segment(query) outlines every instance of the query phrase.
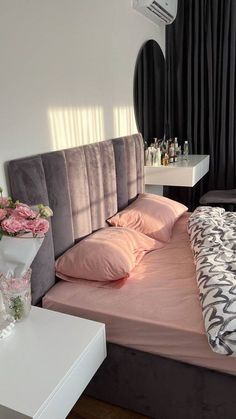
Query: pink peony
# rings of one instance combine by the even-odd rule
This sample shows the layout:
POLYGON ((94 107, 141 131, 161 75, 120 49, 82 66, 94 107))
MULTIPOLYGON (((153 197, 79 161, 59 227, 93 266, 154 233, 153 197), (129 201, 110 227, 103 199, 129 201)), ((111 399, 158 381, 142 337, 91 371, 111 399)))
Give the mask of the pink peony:
POLYGON ((26 221, 20 217, 10 216, 10 217, 2 221, 1 225, 3 230, 7 232, 9 234, 13 234, 18 233, 22 231, 29 231, 27 228, 26 221))
POLYGON ((0 197, 0 206, 3 207, 7 206, 9 203, 9 198, 7 197, 0 197))
POLYGON ((50 208, 41 204, 34 207, 30 207, 29 205, 22 203, 18 201, 14 202, 10 197, 2 197, 2 188, 0 188, 0 223, 1 237, 3 233, 3 235, 15 236, 22 237, 20 236, 29 237, 36 237, 38 236, 43 237, 49 228, 49 222, 45 218, 53 215, 53 214, 50 208))
POLYGON ((13 208, 6 208, 7 213, 7 217, 8 216, 14 215, 15 209, 13 208))
POLYGON ((25 204, 20 203, 18 204, 17 204, 15 209, 14 212, 17 215, 24 218, 29 218, 33 219, 36 218, 36 214, 29 206, 25 204))
POLYGON ((8 212, 4 209, 1 209, 0 207, 0 221, 4 219, 6 217, 7 213, 8 212))
POLYGON ((45 219, 40 218, 33 220, 28 220, 27 222, 27 226, 28 230, 32 231, 33 235, 44 234, 48 231, 49 227, 49 222, 45 219))

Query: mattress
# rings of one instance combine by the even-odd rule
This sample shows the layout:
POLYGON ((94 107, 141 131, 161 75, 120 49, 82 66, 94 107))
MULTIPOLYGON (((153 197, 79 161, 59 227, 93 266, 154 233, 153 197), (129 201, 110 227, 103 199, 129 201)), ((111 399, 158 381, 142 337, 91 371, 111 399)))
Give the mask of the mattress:
POLYGON ((174 227, 171 241, 161 249, 152 252, 146 255, 127 280, 109 284, 95 283, 90 281, 80 280, 76 283, 72 283, 61 280, 43 297, 43 307, 105 323, 106 327, 107 340, 113 343, 192 364, 236 375, 236 359, 214 353, 209 347, 204 328, 195 275, 195 267, 187 230, 187 221, 190 214, 184 214, 176 223, 174 227))

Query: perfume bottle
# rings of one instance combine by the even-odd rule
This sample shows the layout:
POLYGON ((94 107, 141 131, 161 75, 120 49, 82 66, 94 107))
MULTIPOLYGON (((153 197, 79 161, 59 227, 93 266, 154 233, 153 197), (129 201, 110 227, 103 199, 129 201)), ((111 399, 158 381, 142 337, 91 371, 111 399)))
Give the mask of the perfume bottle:
POLYGON ((178 160, 179 149, 178 145, 178 141, 177 137, 175 137, 174 142, 174 162, 177 162, 178 160))
POLYGON ((158 147, 155 152, 153 161, 153 165, 157 167, 161 166, 161 152, 160 147, 158 147))
POLYGON ((183 156, 184 160, 188 160, 189 148, 188 141, 185 141, 184 144, 183 156))

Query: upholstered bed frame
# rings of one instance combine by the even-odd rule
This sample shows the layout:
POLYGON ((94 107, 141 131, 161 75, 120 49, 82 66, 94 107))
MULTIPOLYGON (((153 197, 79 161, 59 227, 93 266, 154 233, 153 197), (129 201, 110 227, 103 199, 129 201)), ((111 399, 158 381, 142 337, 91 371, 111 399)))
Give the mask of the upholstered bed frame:
MULTIPOLYGON (((51 228, 32 266, 32 304, 40 304, 42 297, 55 283, 54 260, 76 242, 92 232, 106 225, 106 219, 129 204, 144 188, 143 144, 142 137, 137 134, 131 136, 25 158, 9 162, 8 170, 11 193, 13 198, 30 204, 43 203, 50 206, 54 212, 51 222, 51 228)), ((108 357, 85 391, 93 396, 144 414, 149 417, 164 419, 196 419, 235 418, 236 414, 235 377, 135 350, 108 343, 108 357)))

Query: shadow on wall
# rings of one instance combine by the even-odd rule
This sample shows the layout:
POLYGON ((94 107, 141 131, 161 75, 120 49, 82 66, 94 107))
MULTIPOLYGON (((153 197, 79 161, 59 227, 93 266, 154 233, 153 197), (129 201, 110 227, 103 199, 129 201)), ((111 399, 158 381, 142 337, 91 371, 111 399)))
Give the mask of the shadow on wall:
MULTIPOLYGON (((78 146, 91 143, 105 139, 104 122, 104 112, 102 107, 96 106, 98 107, 78 107, 56 108, 48 108, 48 117, 53 147, 54 150, 78 146)), ((114 137, 118 137, 137 133, 137 129, 135 120, 133 107, 125 106, 113 108, 113 115, 114 137)))

